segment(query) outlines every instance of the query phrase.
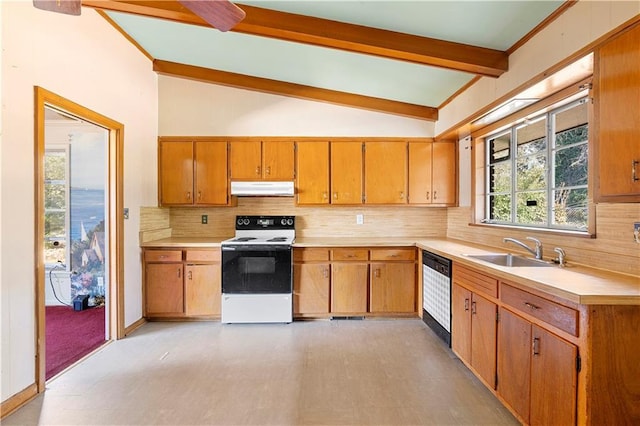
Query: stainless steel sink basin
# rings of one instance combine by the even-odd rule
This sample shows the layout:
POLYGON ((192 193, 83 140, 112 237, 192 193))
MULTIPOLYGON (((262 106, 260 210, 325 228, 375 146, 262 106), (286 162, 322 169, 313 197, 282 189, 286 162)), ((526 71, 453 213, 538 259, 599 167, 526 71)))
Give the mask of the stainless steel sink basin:
POLYGON ((476 255, 468 254, 467 257, 483 261, 494 264, 494 265, 512 267, 549 267, 554 266, 553 264, 540 260, 522 257, 517 255, 509 254, 498 254, 476 255))

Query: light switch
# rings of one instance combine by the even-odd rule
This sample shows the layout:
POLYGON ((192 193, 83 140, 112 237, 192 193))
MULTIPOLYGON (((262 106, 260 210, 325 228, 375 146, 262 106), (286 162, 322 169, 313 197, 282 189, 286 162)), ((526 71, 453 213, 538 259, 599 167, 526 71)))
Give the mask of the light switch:
POLYGON ((129 219, 129 208, 124 208, 124 219, 129 219))

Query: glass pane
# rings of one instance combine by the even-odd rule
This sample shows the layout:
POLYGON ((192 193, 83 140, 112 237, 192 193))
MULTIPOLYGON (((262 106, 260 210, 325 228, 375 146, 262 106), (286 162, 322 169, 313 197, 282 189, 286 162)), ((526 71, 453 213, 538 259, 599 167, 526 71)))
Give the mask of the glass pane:
POLYGON ((63 237, 66 235, 65 222, 65 212, 45 212, 45 239, 48 239, 50 237, 63 237))
POLYGON ((516 223, 522 224, 541 225, 547 224, 547 212, 546 191, 536 191, 534 192, 517 193, 516 197, 517 201, 516 212, 516 223))
POLYGON ((493 163, 509 159, 510 157, 511 133, 507 133, 490 140, 488 145, 489 149, 489 159, 490 163, 493 163))
POLYGON ((582 142, 586 142, 588 138, 588 111, 586 102, 581 102, 568 109, 554 114, 556 139, 555 146, 562 146, 582 142))
POLYGON ((64 210, 66 205, 66 193, 65 195, 66 188, 66 184, 45 184, 44 189, 45 205, 45 209, 60 209, 64 210))
POLYGON ((581 229, 586 229, 588 221, 588 193, 587 188, 580 188, 578 189, 561 189, 553 191, 554 195, 554 224, 557 225, 581 229))
POLYGON ((546 181, 545 177, 546 173, 546 158, 544 154, 539 154, 541 155, 529 156, 517 159, 517 181, 516 186, 518 191, 524 191, 540 189, 544 189, 546 186, 546 181))
POLYGON ((546 149, 546 131, 547 127, 546 122, 546 117, 532 122, 530 122, 523 126, 518 127, 516 131, 517 149, 517 156, 519 157, 536 154, 546 149))
POLYGON ((490 206, 490 210, 489 219, 491 220, 503 222, 511 222, 511 195, 493 195, 489 197, 490 206))
POLYGON ((54 264, 60 262, 65 262, 66 256, 66 251, 65 242, 64 238, 62 239, 45 239, 44 258, 45 264, 54 264))
POLYGON ((64 181, 66 173, 66 156, 65 152, 61 151, 47 151, 44 159, 45 175, 45 181, 58 180, 64 181))
POLYGON ((44 245, 45 251, 44 255, 46 264, 51 264, 59 262, 57 261, 65 262, 66 258, 66 241, 65 218, 65 212, 45 212, 45 238, 44 245))
POLYGON ((489 187, 489 193, 504 192, 511 192, 511 162, 503 162, 490 166, 489 187))
POLYGON ((582 144, 574 146, 556 151, 554 159, 555 165, 555 187, 569 187, 583 185, 587 185, 588 171, 588 144, 582 144))

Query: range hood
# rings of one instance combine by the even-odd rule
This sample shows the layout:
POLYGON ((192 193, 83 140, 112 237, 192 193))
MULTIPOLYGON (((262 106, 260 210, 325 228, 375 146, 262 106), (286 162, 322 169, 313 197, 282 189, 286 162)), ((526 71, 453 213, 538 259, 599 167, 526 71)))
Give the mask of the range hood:
POLYGON ((279 196, 294 197, 294 183, 291 181, 231 181, 231 195, 238 196, 279 196))

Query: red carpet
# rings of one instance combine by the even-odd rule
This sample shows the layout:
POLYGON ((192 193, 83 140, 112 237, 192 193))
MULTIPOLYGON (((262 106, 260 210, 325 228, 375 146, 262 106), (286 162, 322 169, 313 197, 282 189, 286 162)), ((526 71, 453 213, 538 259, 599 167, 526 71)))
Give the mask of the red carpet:
POLYGON ((105 306, 88 309, 83 311, 75 311, 70 306, 46 306, 46 379, 50 378, 95 349, 105 342, 105 306))

